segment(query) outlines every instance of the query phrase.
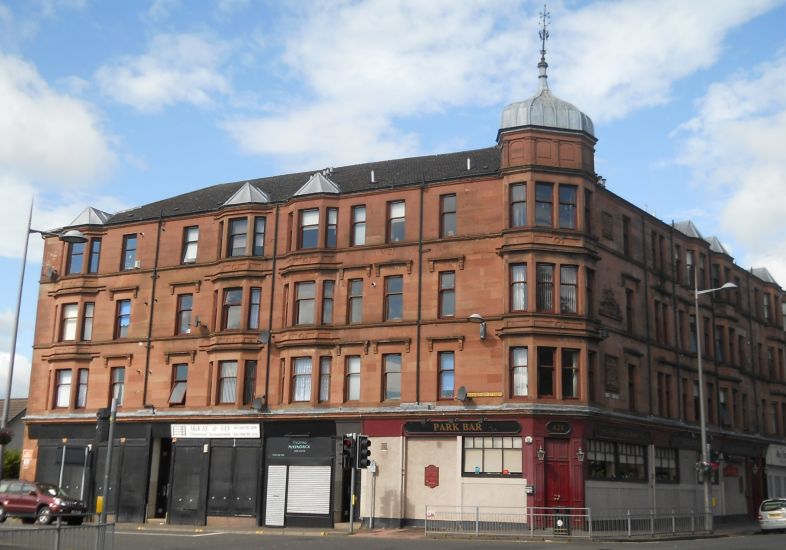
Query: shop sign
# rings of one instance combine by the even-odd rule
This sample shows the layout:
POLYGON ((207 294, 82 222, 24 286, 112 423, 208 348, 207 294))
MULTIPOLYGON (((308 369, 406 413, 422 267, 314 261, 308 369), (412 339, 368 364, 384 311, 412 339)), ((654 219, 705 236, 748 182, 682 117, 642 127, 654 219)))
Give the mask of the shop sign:
POLYGON ((436 488, 439 484, 439 467, 433 464, 425 467, 424 476, 424 485, 430 488, 436 488))
POLYGON ((571 431, 571 427, 570 423, 562 421, 551 421, 546 424, 546 428, 547 432, 551 435, 568 435, 571 431))
POLYGON ((452 419, 450 420, 428 420, 421 422, 407 422, 404 426, 405 433, 409 435, 469 435, 476 434, 480 435, 493 434, 516 434, 520 433, 521 428, 518 422, 512 421, 497 421, 452 419))
POLYGON ((308 439, 290 439, 287 446, 288 454, 293 455, 304 454, 302 455, 309 454, 311 448, 311 441, 308 439))
POLYGON ((633 443, 648 444, 651 442, 651 433, 645 430, 638 430, 625 428, 614 426, 597 426, 594 431, 594 437, 598 439, 616 440, 616 441, 633 443))
POLYGON ((724 477, 738 477, 739 475, 739 471, 737 467, 737 466, 729 464, 724 467, 723 473, 724 477))
POLYGON ((327 457, 332 456, 335 450, 335 440, 328 437, 312 437, 308 435, 293 435, 286 437, 270 437, 266 441, 267 456, 271 458, 288 458, 295 459, 304 458, 327 457))
POLYGON ((767 465, 786 466, 786 446, 770 444, 768 447, 766 455, 766 461, 767 465))
POLYGON ((193 438, 206 439, 211 439, 232 438, 236 439, 249 438, 260 438, 260 428, 259 424, 171 424, 171 437, 185 439, 193 438))
POLYGON ((21 469, 29 469, 33 456, 33 449, 25 449, 22 451, 21 464, 21 469))

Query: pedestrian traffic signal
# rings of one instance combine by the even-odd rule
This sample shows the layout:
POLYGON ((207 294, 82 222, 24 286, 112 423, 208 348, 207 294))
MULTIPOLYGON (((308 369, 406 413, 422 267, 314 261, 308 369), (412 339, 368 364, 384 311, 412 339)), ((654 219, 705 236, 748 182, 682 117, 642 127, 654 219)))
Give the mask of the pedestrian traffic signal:
POLYGON ((109 408, 100 408, 96 415, 97 419, 96 424, 96 442, 101 443, 107 442, 109 431, 109 425, 111 413, 109 408))
POLYGON ((365 469, 369 466, 371 453, 370 446, 370 441, 368 437, 369 436, 359 435, 357 441, 357 468, 361 469, 365 469))
POLYGON ((347 435, 343 437, 342 446, 342 464, 343 468, 347 469, 352 467, 355 459, 355 440, 354 435, 347 435))

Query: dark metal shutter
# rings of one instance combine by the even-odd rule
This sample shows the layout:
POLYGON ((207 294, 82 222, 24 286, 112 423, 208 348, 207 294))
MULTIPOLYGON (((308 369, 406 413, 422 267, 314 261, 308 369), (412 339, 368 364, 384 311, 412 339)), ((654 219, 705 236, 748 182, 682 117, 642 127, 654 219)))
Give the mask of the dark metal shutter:
POLYGON ((214 515, 221 516, 228 515, 232 488, 232 471, 233 453, 234 449, 230 447, 211 447, 211 454, 208 487, 207 508, 208 515, 214 515))
POLYGON ((203 451, 201 446, 177 446, 173 447, 172 480, 170 506, 170 523, 191 524, 201 524, 200 511, 200 496, 202 492, 202 485, 203 451))
POLYGON ((256 499, 258 482, 259 462, 259 448, 250 448, 236 447, 232 500, 230 508, 233 515, 254 516, 256 509, 256 499))
POLYGON ((147 479, 148 449, 146 445, 133 446, 128 444, 121 447, 122 453, 121 475, 119 481, 119 506, 117 510, 117 520, 123 522, 144 522, 145 510, 144 505, 148 484, 147 479))

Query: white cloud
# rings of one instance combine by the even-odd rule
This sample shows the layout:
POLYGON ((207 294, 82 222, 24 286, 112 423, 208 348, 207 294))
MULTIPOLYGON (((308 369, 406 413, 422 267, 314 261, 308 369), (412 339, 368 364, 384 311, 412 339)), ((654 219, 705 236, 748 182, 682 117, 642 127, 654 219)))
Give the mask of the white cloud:
POLYGON ((39 74, 34 66, 17 57, 0 54, 0 103, 3 107, 3 114, 0 118, 0 171, 20 175, 46 183, 56 183, 58 187, 66 185, 79 187, 91 183, 108 171, 114 163, 114 154, 108 144, 108 138, 103 131, 99 117, 88 104, 53 90, 39 74))
POLYGON ((181 4, 180 0, 153 0, 145 15, 147 19, 153 22, 159 22, 168 18, 174 10, 178 9, 181 4))
MULTIPOLYGON (((275 113, 230 121, 224 126, 245 151, 254 153, 283 155, 317 164, 338 163, 383 158, 417 152, 417 137, 396 127, 396 118, 427 113, 438 113, 448 108, 467 104, 488 105, 501 101, 511 75, 520 73, 521 51, 527 51, 526 43, 534 44, 535 32, 529 36, 521 31, 525 14, 519 2, 506 4, 503 17, 498 5, 477 1, 388 2, 381 0, 371 0, 366 2, 316 3, 296 7, 291 19, 293 26, 281 30, 284 47, 284 62, 292 77, 302 84, 300 93, 275 113)), ((535 68, 531 71, 534 88, 535 68)))
MULTIPOLYGON (((127 205, 114 197, 93 193, 70 191, 61 194, 53 191, 36 195, 36 188, 29 182, 0 173, 0 229, 6 237, 0 240, 0 257, 20 258, 22 254, 31 197, 36 196, 31 227, 41 230, 55 229, 71 222, 88 204, 111 213, 126 209, 127 205)), ((34 235, 29 237, 28 264, 39 265, 43 252, 42 239, 34 235)))
POLYGON ((783 145, 786 141, 786 54, 743 74, 739 74, 725 81, 712 84, 698 104, 698 115, 683 125, 675 134, 680 140, 682 151, 679 161, 693 170, 696 181, 706 187, 709 193, 720 198, 721 203, 716 212, 720 219, 720 226, 742 244, 748 254, 739 260, 750 265, 766 265, 780 283, 786 284, 786 238, 783 233, 783 216, 786 211, 786 156, 783 152, 783 145))
MULTIPOLYGON (((315 164, 338 164, 419 152, 419 136, 400 130, 402 120, 466 105, 484 106, 525 99, 536 90, 539 45, 537 15, 542 5, 519 1, 500 4, 496 2, 435 0, 431 2, 369 0, 357 2, 295 4, 290 18, 280 26, 284 68, 300 90, 274 112, 230 120, 224 126, 242 149, 250 153, 280 155, 303 163, 304 157, 315 164)), ((573 11, 560 2, 548 6, 554 18, 548 56, 553 91, 559 96, 572 101, 597 121, 619 118, 635 110, 666 102, 675 81, 717 62, 727 33, 783 0, 754 0, 747 2, 626 0, 597 2, 573 11)))
POLYGON ((160 34, 153 38, 146 53, 135 57, 129 56, 101 67, 96 73, 95 78, 102 92, 113 100, 142 112, 156 112, 178 103, 185 103, 200 107, 207 107, 214 104, 214 96, 231 92, 229 81, 219 72, 230 51, 227 44, 201 35, 200 34, 160 34))
POLYGON ((722 53, 724 40, 730 31, 767 11, 783 0, 753 0, 745 2, 719 2, 715 0, 642 0, 626 2, 596 2, 573 13, 560 14, 551 43, 550 63, 555 70, 551 72, 557 94, 575 103, 597 122, 621 117, 635 110, 669 102, 672 85, 678 80, 714 64, 722 53))
MULTIPOLYGON (((15 353, 14 369, 11 393, 11 398, 20 398, 28 396, 30 382, 31 368, 31 361, 26 357, 15 353)), ((0 352, 0 391, 3 395, 0 396, 0 400, 4 399, 5 395, 4 393, 7 382, 7 378, 10 355, 8 352, 0 352)))

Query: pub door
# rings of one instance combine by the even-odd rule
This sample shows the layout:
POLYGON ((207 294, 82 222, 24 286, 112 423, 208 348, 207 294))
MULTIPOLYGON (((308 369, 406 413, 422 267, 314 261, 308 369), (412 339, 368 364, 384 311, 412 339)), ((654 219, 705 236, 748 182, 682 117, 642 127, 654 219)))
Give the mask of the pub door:
POLYGON ((569 452, 570 440, 548 439, 544 442, 546 454, 545 459, 545 505, 550 508, 568 508, 573 507, 571 486, 569 452))

